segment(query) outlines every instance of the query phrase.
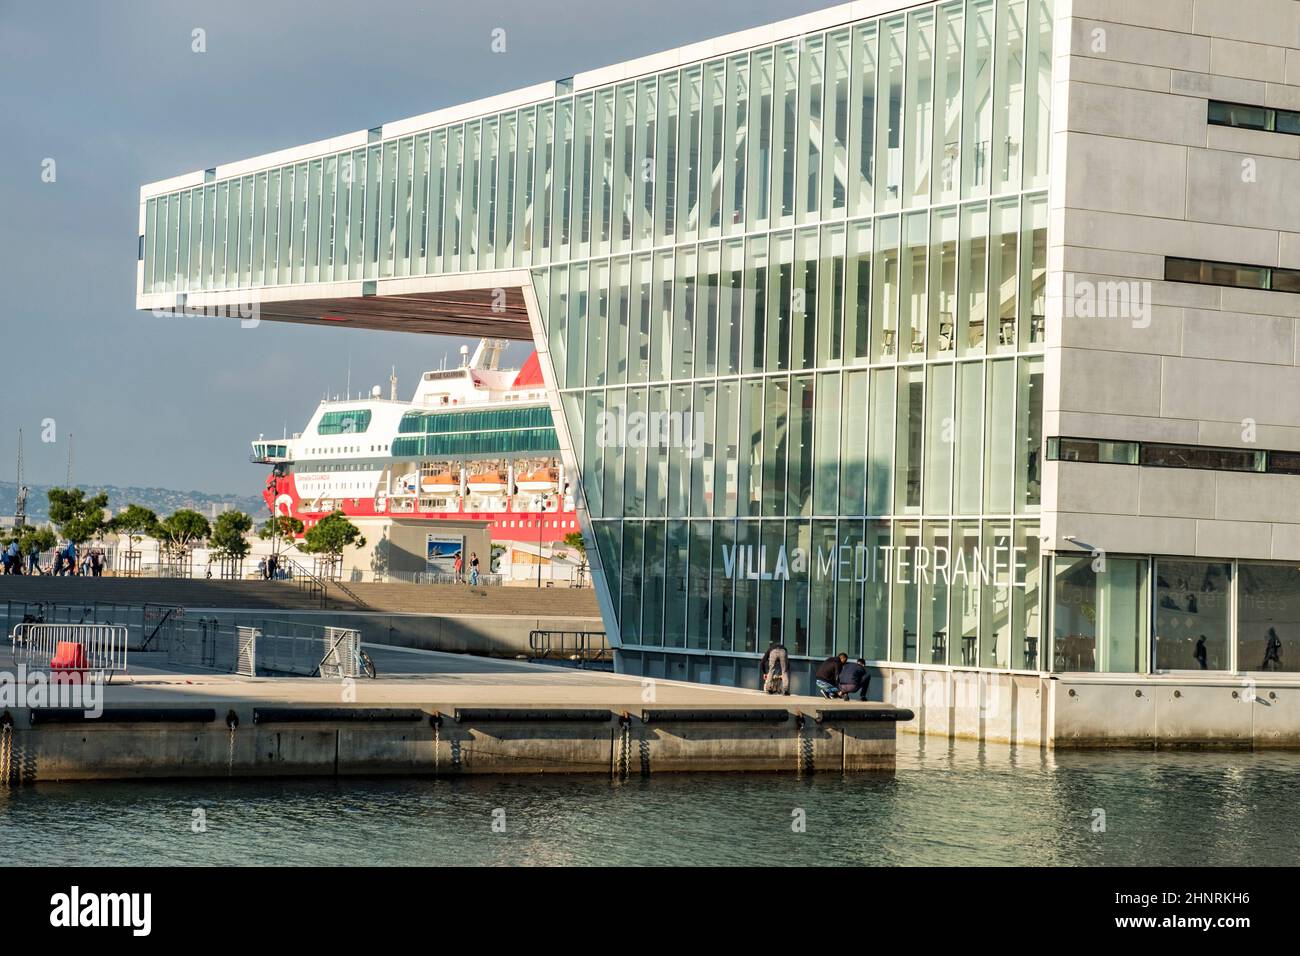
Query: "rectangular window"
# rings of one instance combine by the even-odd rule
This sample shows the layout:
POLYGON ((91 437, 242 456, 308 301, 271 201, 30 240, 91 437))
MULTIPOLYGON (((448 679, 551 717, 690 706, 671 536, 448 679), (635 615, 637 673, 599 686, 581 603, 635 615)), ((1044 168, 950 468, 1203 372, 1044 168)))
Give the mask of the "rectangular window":
POLYGON ((1143 443, 1140 447, 1139 464, 1146 466, 1254 472, 1264 471, 1264 453, 1259 451, 1143 443))
POLYGON ((1059 672, 1145 673, 1147 669, 1146 607, 1146 561, 1108 556, 1103 567, 1090 555, 1078 557, 1056 557, 1051 618, 1053 634, 1052 671, 1059 672))
POLYGON ((902 192, 903 142, 903 113, 906 19, 900 17, 881 24, 880 32, 880 62, 879 95, 876 105, 876 141, 881 152, 876 178, 876 206, 880 211, 898 208, 902 192))
POLYGON ((1165 280, 1172 281, 1265 290, 1272 288, 1272 275, 1275 271, 1283 273, 1281 286, 1277 291, 1300 291, 1300 284, 1292 273, 1282 270, 1273 270, 1269 267, 1167 257, 1165 261, 1165 280))
POLYGON ((1121 442, 1066 438, 1050 438, 1047 442, 1047 460, 1073 461, 1118 464, 1138 464, 1138 444, 1134 442, 1121 442))
POLYGON ((802 46, 800 66, 798 114, 795 138, 796 149, 792 154, 795 158, 795 210, 797 222, 802 223, 816 217, 820 203, 821 139, 825 132, 822 121, 823 105, 824 36, 805 37, 802 46))
POLYGON ((695 376, 701 377, 717 374, 722 272, 721 253, 718 244, 702 245, 699 250, 699 261, 694 289, 695 355, 695 376))
POLYGON ((962 196, 968 198, 988 195, 993 131, 994 99, 992 95, 992 81, 994 50, 994 0, 970 0, 967 9, 965 51, 965 75, 963 87, 963 121, 961 170, 962 196))
POLYGON ((1014 464, 1015 406, 1015 366, 1012 360, 989 362, 986 406, 984 481, 984 512, 990 514, 1006 514, 1011 510, 1014 464))
POLYGON ((935 53, 935 14, 933 8, 910 14, 908 32, 907 87, 905 112, 907 129, 905 155, 903 159, 905 178, 903 194, 907 205, 927 205, 931 191, 932 141, 934 130, 933 108, 935 53))
POLYGON ((742 54, 728 59, 726 83, 731 96, 725 118, 724 153, 721 202, 722 206, 722 228, 725 235, 743 231, 746 220, 746 170, 749 135, 749 55, 742 54))
MULTIPOLYGON (((932 150, 931 195, 936 202, 952 202, 958 198, 960 181, 958 175, 961 132, 962 51, 964 16, 964 1, 947 3, 937 8, 935 77, 934 82, 934 128, 932 150)), ((1044 95, 1051 95, 1049 88, 1044 95)))
POLYGON ((852 115, 850 124, 849 183, 849 214, 855 217, 872 211, 874 200, 877 34, 876 23, 872 22, 855 28, 852 56, 852 115))
POLYGON ((994 153, 993 161, 994 173, 993 190, 998 193, 1013 191, 1019 188, 1021 180, 1024 92, 1025 0, 998 0, 997 50, 995 68, 995 109, 993 137, 994 153))
POLYGON ((1276 129, 1276 111, 1263 107, 1210 100, 1208 104, 1207 122, 1212 125, 1263 131, 1272 131, 1276 129))
POLYGON ((1237 671, 1292 672, 1300 671, 1300 633, 1294 623, 1300 620, 1300 569, 1293 564, 1275 565, 1243 562, 1238 565, 1237 627, 1237 671))
POLYGON ((658 98, 657 141, 655 145, 654 190, 655 194, 654 213, 654 234, 656 245, 671 241, 675 231, 678 148, 678 127, 680 107, 680 78, 675 72, 660 76, 658 98))
POLYGON ((1231 566, 1226 563, 1168 560, 1156 560, 1155 581, 1155 669, 1161 671, 1184 670, 1226 670, 1231 668, 1229 641, 1231 600, 1231 566))
POLYGON ((924 368, 911 367, 899 372, 898 380, 896 444, 894 457, 896 469, 895 478, 894 514, 919 514, 921 510, 922 458, 924 427, 924 368))
POLYGON ((954 423, 953 410, 955 369, 952 364, 938 364, 929 366, 928 400, 926 414, 924 489, 924 514, 939 515, 951 513, 952 474, 955 445, 953 430, 954 423))
POLYGON ((851 43, 851 30, 845 29, 828 35, 826 43, 826 83, 823 112, 823 169, 821 174, 822 188, 820 207, 823 220, 842 216, 847 204, 849 176, 848 156, 849 150, 851 43))

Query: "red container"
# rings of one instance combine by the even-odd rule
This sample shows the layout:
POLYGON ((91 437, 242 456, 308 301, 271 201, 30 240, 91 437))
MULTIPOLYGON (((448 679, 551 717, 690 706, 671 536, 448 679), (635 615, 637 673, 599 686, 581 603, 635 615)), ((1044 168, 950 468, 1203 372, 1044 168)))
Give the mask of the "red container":
POLYGON ((61 641, 57 644, 55 654, 50 664, 50 671, 55 672, 61 672, 84 671, 88 669, 88 662, 83 644, 76 642, 67 642, 61 641))

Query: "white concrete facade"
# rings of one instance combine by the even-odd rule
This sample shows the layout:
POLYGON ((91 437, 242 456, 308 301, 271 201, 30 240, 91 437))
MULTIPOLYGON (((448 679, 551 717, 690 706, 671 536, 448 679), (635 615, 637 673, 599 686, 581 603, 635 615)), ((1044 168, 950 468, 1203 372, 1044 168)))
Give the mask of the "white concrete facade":
MULTIPOLYGON (((1300 266, 1300 137, 1207 124, 1208 99, 1292 108, 1300 104, 1300 4, 1287 0, 1057 0, 1049 268, 1053 291, 1066 281, 1150 283, 1150 319, 1066 317, 1059 295, 1048 306, 1061 321, 1049 321, 1044 435, 1300 451, 1300 296, 1163 281, 1165 256, 1287 267, 1300 266)), ((1044 549, 1070 552, 1066 534, 1109 551, 1231 559, 1300 560, 1300 476, 1151 468, 1051 460, 1044 469, 1044 549)))

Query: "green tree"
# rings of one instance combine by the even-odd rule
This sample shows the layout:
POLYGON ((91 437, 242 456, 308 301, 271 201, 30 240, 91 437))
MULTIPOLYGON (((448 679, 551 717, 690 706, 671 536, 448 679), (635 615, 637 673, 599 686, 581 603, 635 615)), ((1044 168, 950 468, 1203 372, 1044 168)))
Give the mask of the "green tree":
POLYGON ((263 540, 268 540, 272 542, 272 553, 277 556, 282 553, 288 543, 292 542, 295 537, 303 533, 304 525, 302 521, 290 515, 277 515, 263 523, 258 532, 259 537, 263 540))
POLYGON ((175 557, 179 557, 196 546, 210 535, 211 529, 207 520, 199 513, 189 509, 181 509, 159 522, 154 533, 163 548, 175 557))
POLYGON ((586 547, 581 532, 577 531, 573 531, 566 534, 563 539, 564 545, 577 551, 584 560, 586 555, 586 547))
POLYGON ((23 527, 18 539, 23 555, 27 555, 34 545, 37 551, 44 552, 53 549, 57 544, 57 539, 54 533, 50 528, 43 526, 39 527, 28 525, 23 527))
POLYGON ((80 544, 101 534, 107 525, 104 513, 109 498, 104 492, 87 499, 82 489, 51 488, 48 492, 50 518, 62 538, 80 544))
POLYGON ((239 511, 227 511, 218 516, 212 528, 208 542, 219 557, 244 559, 251 548, 246 536, 252 531, 253 523, 251 516, 239 511))
POLYGON ((340 564, 343 551, 347 546, 364 547, 366 542, 359 529, 340 511, 333 511, 307 531, 300 549, 304 552, 328 557, 331 567, 337 568, 340 564))
POLYGON ((143 538, 155 535, 159 523, 156 513, 152 510, 137 504, 130 504, 121 512, 113 517, 108 523, 108 530, 114 533, 125 534, 128 538, 130 550, 135 551, 137 545, 143 538))

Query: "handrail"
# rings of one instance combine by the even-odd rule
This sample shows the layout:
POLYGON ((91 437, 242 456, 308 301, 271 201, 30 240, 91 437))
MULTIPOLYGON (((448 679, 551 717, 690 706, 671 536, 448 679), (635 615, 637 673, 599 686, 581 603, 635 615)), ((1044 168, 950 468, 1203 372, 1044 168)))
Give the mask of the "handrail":
POLYGON ((537 629, 530 631, 529 642, 533 657, 540 660, 557 659, 575 660, 581 663, 606 660, 609 650, 607 633, 603 631, 575 631, 537 629))
POLYGON ((328 585, 327 581, 304 567, 296 561, 284 555, 279 555, 276 562, 282 562, 292 569, 294 579, 298 584, 299 590, 306 589, 310 595, 319 594, 319 605, 323 610, 327 605, 327 599, 328 585))

